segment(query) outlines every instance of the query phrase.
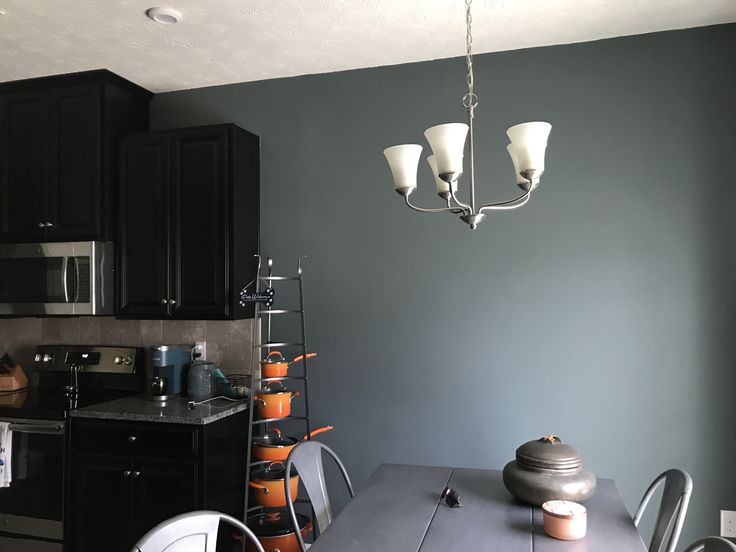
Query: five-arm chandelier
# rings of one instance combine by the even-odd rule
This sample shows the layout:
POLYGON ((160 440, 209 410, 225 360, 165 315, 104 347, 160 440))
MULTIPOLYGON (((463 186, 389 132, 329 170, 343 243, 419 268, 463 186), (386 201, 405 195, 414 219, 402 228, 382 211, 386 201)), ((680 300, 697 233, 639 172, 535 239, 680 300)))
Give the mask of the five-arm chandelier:
POLYGON ((485 218, 484 211, 507 210, 520 207, 528 202, 544 171, 544 157, 551 126, 548 122, 528 122, 515 125, 506 131, 511 143, 506 147, 513 162, 517 185, 523 190, 522 194, 509 200, 478 205, 475 196, 474 141, 473 127, 474 111, 478 104, 478 98, 474 91, 472 53, 471 14, 470 10, 471 0, 465 0, 466 36, 467 91, 461 102, 467 111, 468 124, 460 123, 441 124, 427 129, 424 133, 433 154, 426 158, 433 174, 438 194, 447 205, 440 208, 421 208, 410 203, 410 196, 417 186, 417 172, 422 145, 406 144, 389 147, 383 152, 389 164, 393 176, 395 191, 404 197, 407 205, 414 210, 426 213, 450 212, 456 214, 473 229, 485 218), (469 135, 470 188, 468 202, 458 199, 458 181, 463 171, 463 161, 466 139, 469 135))

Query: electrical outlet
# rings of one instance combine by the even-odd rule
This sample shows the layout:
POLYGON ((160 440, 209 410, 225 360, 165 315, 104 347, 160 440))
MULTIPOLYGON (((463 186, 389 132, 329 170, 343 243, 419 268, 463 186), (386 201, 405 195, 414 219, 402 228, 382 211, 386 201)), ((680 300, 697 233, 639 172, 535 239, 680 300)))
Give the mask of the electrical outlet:
POLYGON ((728 538, 736 538, 736 511, 720 510, 720 517, 721 523, 720 536, 728 538))
POLYGON ((198 341, 200 342, 195 342, 194 353, 196 353, 202 355, 198 357, 198 360, 206 360, 207 356, 206 352, 206 342, 204 341, 198 341))

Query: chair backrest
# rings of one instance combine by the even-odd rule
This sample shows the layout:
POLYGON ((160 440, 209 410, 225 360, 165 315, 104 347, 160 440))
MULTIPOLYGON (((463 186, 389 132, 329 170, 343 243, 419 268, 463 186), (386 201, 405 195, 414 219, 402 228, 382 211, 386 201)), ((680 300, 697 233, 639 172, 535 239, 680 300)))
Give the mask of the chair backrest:
MULTIPOLYGON (((350 497, 354 497, 354 491, 345 467, 335 452, 328 446, 318 441, 312 440, 305 440, 296 445, 291 451, 286 461, 285 473, 289 474, 292 466, 295 468, 308 495, 315 517, 316 524, 319 532, 323 532, 332 521, 332 513, 326 486, 322 456, 323 451, 333 458, 338 467, 347 486, 350 497)), ((286 501, 288 506, 297 538, 302 552, 307 550, 300 532, 298 523, 290 492, 289 478, 285 478, 286 501)))
POLYGON ((241 531, 245 535, 245 539, 253 544, 257 552, 265 552, 257 538, 250 529, 240 521, 226 514, 213 511, 195 511, 176 516, 164 521, 145 534, 133 548, 131 552, 215 552, 217 542, 218 526, 220 521, 224 521, 241 531))
POLYGON ((736 545, 726 539, 719 537, 706 537, 706 538, 699 540, 686 549, 685 552, 736 552, 736 545))
POLYGON ((648 488, 641 501, 634 516, 634 524, 638 527, 639 523, 648 503, 659 486, 664 482, 664 490, 655 524, 651 542, 649 548, 649 552, 674 552, 678 541, 687 511, 693 485, 691 477, 687 472, 677 469, 669 469, 656 478, 648 488), (669 526, 672 526, 669 541, 665 543, 669 526))

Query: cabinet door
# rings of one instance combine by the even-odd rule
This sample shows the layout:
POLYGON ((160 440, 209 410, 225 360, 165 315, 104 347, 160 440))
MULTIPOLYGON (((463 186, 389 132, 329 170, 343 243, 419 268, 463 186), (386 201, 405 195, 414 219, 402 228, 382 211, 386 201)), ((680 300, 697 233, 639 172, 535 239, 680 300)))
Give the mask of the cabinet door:
POLYGON ((226 318, 229 314, 229 285, 227 268, 229 240, 229 180, 228 129, 203 129, 172 134, 172 295, 175 302, 171 311, 172 317, 189 319, 196 318, 226 318))
POLYGON ((134 459, 133 464, 133 476, 132 481, 133 495, 132 502, 134 542, 131 542, 129 548, 148 531, 161 522, 176 515, 200 509, 197 491, 197 462, 186 462, 146 459, 134 459))
POLYGON ((71 519, 71 549, 75 552, 130 552, 136 537, 131 534, 131 504, 132 480, 130 459, 123 457, 111 457, 77 454, 72 457, 70 490, 71 504, 67 511, 71 519))
POLYGON ((7 243, 41 241, 45 234, 45 195, 47 176, 48 142, 48 105, 44 93, 26 93, 0 96, 0 241, 7 243))
POLYGON ((96 239, 100 237, 101 165, 101 110, 102 88, 98 85, 58 89, 50 93, 50 139, 49 174, 47 197, 47 239, 65 241, 96 239))
POLYGON ((150 136, 142 135, 126 139, 122 147, 121 160, 118 243, 119 251, 119 305, 118 314, 126 316, 167 317, 169 297, 169 193, 169 152, 168 139, 164 136, 156 135, 150 136))

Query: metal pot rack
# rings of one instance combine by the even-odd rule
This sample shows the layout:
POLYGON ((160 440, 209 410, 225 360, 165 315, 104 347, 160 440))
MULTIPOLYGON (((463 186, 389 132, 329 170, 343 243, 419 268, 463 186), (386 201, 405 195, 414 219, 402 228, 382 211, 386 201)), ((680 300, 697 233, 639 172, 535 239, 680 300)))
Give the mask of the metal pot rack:
MULTIPOLYGON (((273 259, 267 258, 266 275, 262 274, 262 257, 257 254, 258 262, 257 275, 255 281, 255 292, 258 293, 278 282, 293 282, 297 284, 298 308, 286 309, 263 308, 259 301, 254 304, 254 322, 252 330, 251 379, 251 390, 249 402, 249 422, 247 452, 248 461, 246 475, 244 513, 244 524, 250 515, 268 509, 260 505, 250 506, 250 488, 248 484, 253 470, 271 462, 252 459, 252 438, 266 434, 270 423, 278 421, 301 421, 304 425, 304 434, 308 435, 312 432, 309 409, 307 345, 304 306, 304 292, 302 262, 303 256, 298 259, 297 276, 273 276, 273 259), (255 392, 269 382, 279 380, 289 381, 301 386, 301 397, 304 415, 293 415, 283 418, 258 418, 256 414, 255 392), (260 360, 275 348, 294 349, 306 357, 294 366, 301 365, 301 375, 265 378, 260 377, 260 360), (300 342, 282 342, 272 341, 272 318, 281 315, 297 315, 300 333, 300 342), (260 326, 264 326, 264 332, 259 332, 260 326)), ((296 503, 310 503, 305 499, 297 499, 296 503)))

